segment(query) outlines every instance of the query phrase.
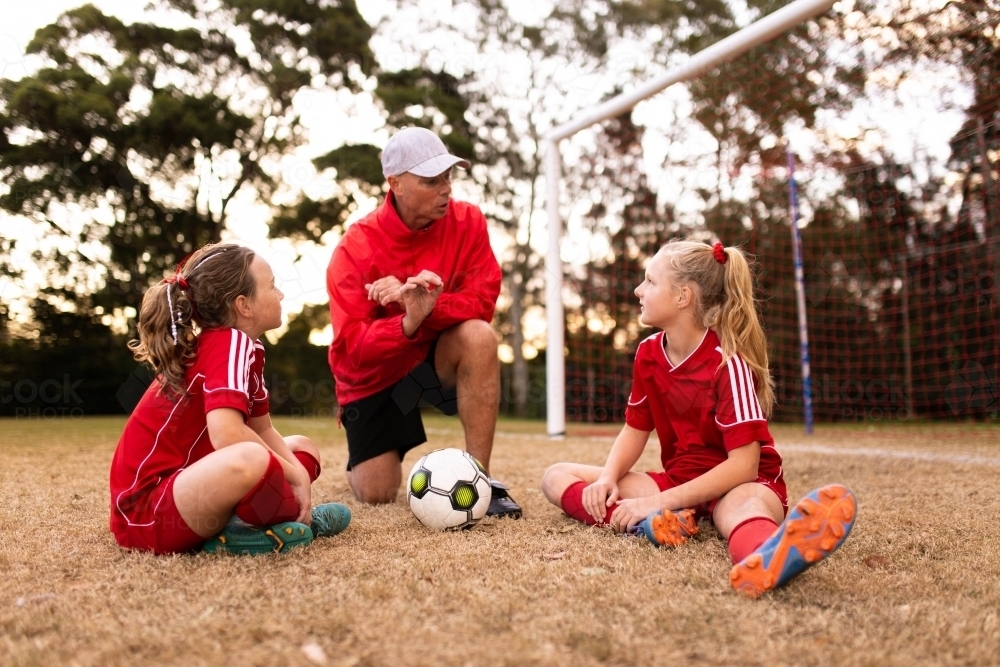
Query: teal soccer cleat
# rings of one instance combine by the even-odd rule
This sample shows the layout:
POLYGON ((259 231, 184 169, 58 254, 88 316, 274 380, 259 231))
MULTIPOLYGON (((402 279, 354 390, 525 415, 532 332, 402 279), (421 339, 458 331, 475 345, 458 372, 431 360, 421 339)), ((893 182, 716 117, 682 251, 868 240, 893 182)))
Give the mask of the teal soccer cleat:
POLYGON ((347 528, 350 523, 352 517, 350 509, 346 506, 338 503, 326 503, 313 507, 312 512, 312 530, 315 537, 326 537, 338 534, 347 528))
POLYGON ((307 525, 295 522, 285 522, 269 526, 259 527, 249 525, 234 516, 222 532, 204 543, 203 550, 209 553, 225 553, 237 555, 257 555, 271 553, 285 553, 297 547, 306 546, 312 542, 314 537, 313 532, 307 525))

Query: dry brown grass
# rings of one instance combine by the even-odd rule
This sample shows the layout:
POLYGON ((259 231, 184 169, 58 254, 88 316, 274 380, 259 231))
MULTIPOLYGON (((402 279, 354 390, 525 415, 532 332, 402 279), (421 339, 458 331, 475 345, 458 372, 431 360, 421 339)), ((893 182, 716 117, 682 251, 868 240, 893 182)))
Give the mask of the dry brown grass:
MULTIPOLYGON (((508 482, 527 513, 523 521, 488 520, 466 533, 433 533, 419 526, 405 506, 359 507, 349 496, 342 471, 347 456, 343 433, 330 421, 278 420, 282 433, 302 432, 319 442, 327 468, 315 487, 314 500, 347 502, 354 512, 354 523, 344 534, 286 555, 260 557, 154 556, 120 550, 107 530, 107 467, 123 420, 97 418, 72 421, 0 421, 0 489, 0 568, 4 579, 0 602, 0 665, 143 665, 147 664, 306 665, 406 665, 871 664, 995 664, 1000 656, 1000 499, 999 429, 823 428, 809 439, 796 427, 776 427, 777 442, 798 444, 786 454, 786 474, 793 497, 834 479, 851 485, 861 502, 858 526, 842 550, 783 589, 756 602, 737 597, 727 586, 728 561, 724 545, 712 528, 675 551, 657 550, 639 540, 579 526, 547 503, 537 489, 544 467, 560 459, 602 463, 615 430, 585 429, 558 443, 544 439, 542 424, 502 422, 494 459, 494 474, 508 482), (852 456, 808 449, 817 446, 839 449, 870 448, 979 457, 974 463, 852 456)), ((433 447, 461 445, 457 421, 429 420, 433 447)), ((653 447, 639 465, 655 466, 653 447)))

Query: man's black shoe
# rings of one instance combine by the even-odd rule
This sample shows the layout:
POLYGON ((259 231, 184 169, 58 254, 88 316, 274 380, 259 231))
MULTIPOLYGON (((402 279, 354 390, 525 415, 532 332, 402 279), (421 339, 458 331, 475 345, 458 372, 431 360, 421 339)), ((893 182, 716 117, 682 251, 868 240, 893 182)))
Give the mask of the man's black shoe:
POLYGON ((522 508, 508 495, 508 487, 502 483, 491 479, 492 497, 486 516, 505 517, 516 519, 522 517, 522 508))

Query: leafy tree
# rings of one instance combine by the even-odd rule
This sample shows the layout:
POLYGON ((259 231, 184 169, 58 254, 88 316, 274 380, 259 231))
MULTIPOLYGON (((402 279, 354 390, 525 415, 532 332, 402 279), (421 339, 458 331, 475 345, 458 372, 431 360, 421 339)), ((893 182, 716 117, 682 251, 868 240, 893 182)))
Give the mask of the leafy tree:
POLYGON ((920 83, 940 75, 971 92, 971 103, 961 109, 967 118, 950 141, 952 152, 947 164, 899 164, 899 160, 884 154, 865 159, 850 151, 845 167, 849 189, 861 205, 861 223, 877 233, 881 263, 894 263, 892 272, 907 297, 905 330, 899 293, 886 288, 879 295, 878 327, 897 330, 908 341, 913 380, 912 401, 918 413, 937 417, 997 415, 997 378, 1000 361, 997 333, 1000 328, 1000 209, 994 156, 1000 145, 1000 97, 996 94, 1000 71, 1000 40, 995 31, 1000 8, 995 1, 930 5, 906 3, 861 3, 841 26, 845 40, 867 45, 857 51, 859 68, 866 72, 890 72, 891 88, 882 83, 881 94, 890 96, 911 77, 921 77, 920 83), (957 401, 951 386, 956 383, 973 387, 983 400, 957 401), (961 201, 957 214, 951 212, 949 199, 961 201), (970 375, 966 371, 971 365, 980 369, 970 375), (904 189, 900 184, 904 178, 911 184, 904 189))
POLYGON ((636 125, 630 112, 602 124, 594 155, 586 157, 574 171, 577 188, 583 185, 590 189, 592 203, 584 215, 588 230, 595 235, 607 231, 608 248, 589 262, 569 268, 569 282, 579 301, 578 306, 567 308, 567 361, 568 407, 573 418, 589 421, 622 421, 628 398, 634 353, 641 339, 650 333, 639 322, 639 306, 633 290, 643 281, 646 263, 659 250, 674 221, 670 210, 658 211, 656 194, 649 185, 643 169, 642 128, 636 125))
MULTIPOLYGON (((65 288, 61 298, 77 301, 92 290, 96 274, 104 284, 92 302, 107 309, 138 306, 144 288, 198 246, 221 238, 233 200, 245 194, 268 202, 288 190, 277 173, 277 162, 307 141, 294 98, 303 88, 357 87, 373 68, 368 42, 373 30, 362 19, 353 0, 338 2, 259 0, 161 0, 156 7, 187 27, 174 28, 152 23, 126 24, 88 4, 64 14, 54 23, 38 30, 27 51, 42 56, 46 65, 31 77, 0 81, 0 169, 5 185, 0 204, 8 214, 25 216, 48 228, 52 250, 37 259, 48 263, 53 283, 65 288)), ((301 231, 285 226, 274 230, 286 234, 301 231)))

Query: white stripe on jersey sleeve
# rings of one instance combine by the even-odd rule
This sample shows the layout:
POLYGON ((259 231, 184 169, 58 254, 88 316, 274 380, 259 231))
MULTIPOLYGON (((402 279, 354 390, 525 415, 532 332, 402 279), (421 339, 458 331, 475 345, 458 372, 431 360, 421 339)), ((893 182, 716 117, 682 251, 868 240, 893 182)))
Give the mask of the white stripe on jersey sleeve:
POLYGON ((731 358, 727 364, 727 368, 730 379, 731 387, 731 391, 733 395, 733 401, 736 419, 736 423, 744 421, 743 414, 740 401, 737 398, 737 390, 738 384, 736 380, 733 359, 731 358))
POLYGON ((756 395, 755 387, 751 369, 739 355, 734 355, 727 364, 729 374, 736 420, 734 423, 741 423, 747 421, 764 420, 763 413, 756 395))
POLYGON ((752 370, 749 366, 746 361, 740 358, 740 362, 743 367, 747 381, 749 402, 751 409, 751 418, 758 420, 763 420, 764 416, 757 397, 755 383, 752 370))
POLYGON ((254 350, 253 342, 246 336, 246 341, 247 343, 243 363, 242 386, 245 393, 249 394, 249 380, 254 350))
POLYGON ((239 339, 239 332, 235 329, 231 329, 231 342, 228 360, 227 375, 227 387, 234 388, 236 384, 236 377, 234 361, 236 356, 239 339))
POLYGON ((752 410, 752 418, 759 420, 765 419, 763 412, 756 394, 756 388, 752 370, 749 366, 746 361, 741 358, 739 359, 745 371, 749 391, 750 403, 752 410))
POLYGON ((248 336, 244 333, 236 329, 231 329, 231 342, 227 370, 227 379, 228 389, 236 390, 248 395, 248 383, 253 346, 248 336))
POLYGON ((746 370, 739 357, 735 357, 733 362, 736 367, 736 374, 739 381, 739 393, 738 395, 743 407, 743 412, 747 420, 754 419, 753 411, 749 404, 747 394, 752 393, 752 389, 748 388, 747 383, 746 370))

